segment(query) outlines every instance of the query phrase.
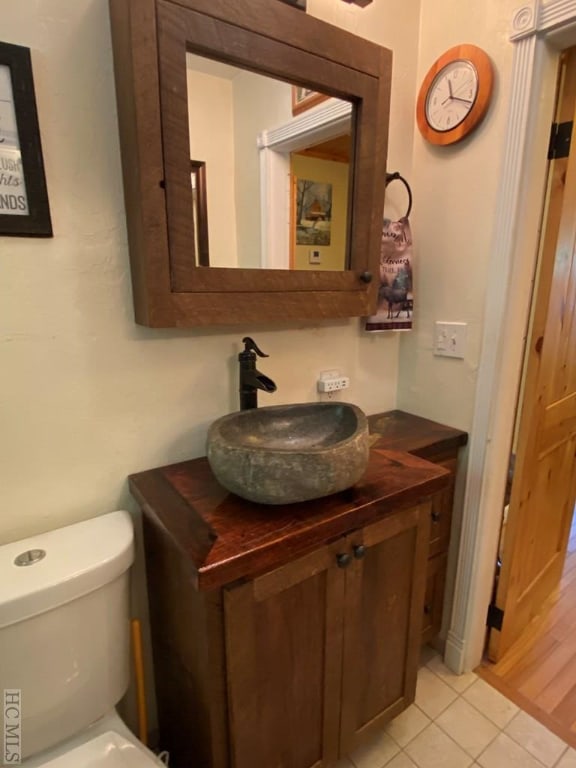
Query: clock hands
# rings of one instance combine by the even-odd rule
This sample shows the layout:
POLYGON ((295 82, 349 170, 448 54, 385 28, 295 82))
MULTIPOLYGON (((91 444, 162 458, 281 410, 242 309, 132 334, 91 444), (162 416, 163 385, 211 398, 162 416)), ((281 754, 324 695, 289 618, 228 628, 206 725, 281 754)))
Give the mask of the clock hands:
MULTIPOLYGON (((448 97, 441 102, 441 106, 444 106, 448 101, 453 100, 459 101, 468 104, 472 104, 474 101, 455 95, 452 89, 452 84, 450 79, 448 76, 447 80, 449 93, 448 97)), ((461 91, 465 88, 469 86, 470 82, 466 82, 460 86, 456 92, 457 93, 461 91)))
POLYGON ((468 103, 472 103, 472 100, 468 100, 456 95, 457 94, 471 85, 471 81, 469 80, 460 85, 459 88, 454 92, 452 92, 452 98, 456 100, 464 101, 468 103))

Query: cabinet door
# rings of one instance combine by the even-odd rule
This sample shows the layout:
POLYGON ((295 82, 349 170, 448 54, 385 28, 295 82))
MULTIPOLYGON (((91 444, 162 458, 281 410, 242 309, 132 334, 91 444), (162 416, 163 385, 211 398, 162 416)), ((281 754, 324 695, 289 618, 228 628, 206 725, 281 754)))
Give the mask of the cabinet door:
POLYGON ((372 730, 376 730, 408 706, 414 699, 419 655, 430 519, 430 505, 423 505, 393 514, 350 536, 356 557, 346 571, 341 747, 343 754, 357 746, 372 730))
POLYGON ((344 584, 346 571, 336 565, 337 554, 350 550, 346 539, 341 539, 279 569, 242 585, 226 589, 224 597, 230 732, 230 751, 234 768, 317 768, 337 759, 339 743, 344 584))

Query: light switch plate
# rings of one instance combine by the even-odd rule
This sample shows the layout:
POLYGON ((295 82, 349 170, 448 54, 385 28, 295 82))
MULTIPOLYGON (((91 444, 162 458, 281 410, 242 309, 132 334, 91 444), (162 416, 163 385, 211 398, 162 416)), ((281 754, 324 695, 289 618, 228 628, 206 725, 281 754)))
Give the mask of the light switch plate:
POLYGON ((443 356, 457 358, 465 358, 467 335, 467 323, 459 322, 446 322, 438 321, 435 323, 434 336, 434 354, 438 356, 443 356))

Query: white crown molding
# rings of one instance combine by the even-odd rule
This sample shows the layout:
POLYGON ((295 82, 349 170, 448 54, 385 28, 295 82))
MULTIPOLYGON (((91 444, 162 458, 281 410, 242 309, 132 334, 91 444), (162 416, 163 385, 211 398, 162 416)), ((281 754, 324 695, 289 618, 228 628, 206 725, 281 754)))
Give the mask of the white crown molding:
POLYGON ((477 382, 475 408, 469 448, 469 459, 464 502, 460 547, 451 622, 446 643, 446 664, 458 674, 480 663, 486 614, 492 586, 487 582, 493 574, 497 550, 497 534, 502 505, 494 504, 494 496, 503 500, 507 469, 506 462, 495 471, 489 460, 496 452, 495 442, 507 452, 511 443, 513 416, 506 425, 502 423, 503 381, 505 373, 503 328, 510 327, 512 318, 509 312, 510 277, 516 262, 514 245, 521 222, 522 206, 521 200, 527 143, 538 102, 538 90, 541 84, 538 62, 543 49, 557 31, 576 24, 576 0, 554 0, 545 5, 538 0, 520 6, 512 15, 510 36, 514 49, 503 166, 497 195, 495 224, 491 249, 490 280, 487 291, 481 358, 477 382))
POLYGON ((560 27, 564 27, 574 23, 576 20, 576 0, 554 0, 542 6, 540 10, 540 16, 538 28, 538 32, 543 33, 547 33, 560 27))
POLYGON ((308 142, 318 133, 328 138, 329 134, 337 135, 349 126, 352 113, 352 104, 338 99, 331 99, 324 104, 298 116, 285 124, 275 128, 262 131, 258 137, 258 147, 262 149, 267 148, 276 151, 290 151, 294 149, 293 144, 297 145, 302 140, 308 142))

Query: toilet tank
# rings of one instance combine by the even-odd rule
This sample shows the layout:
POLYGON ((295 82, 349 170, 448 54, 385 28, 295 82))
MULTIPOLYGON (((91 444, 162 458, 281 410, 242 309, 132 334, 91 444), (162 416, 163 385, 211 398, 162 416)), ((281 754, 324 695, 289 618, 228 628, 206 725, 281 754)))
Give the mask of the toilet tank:
POLYGON ((133 559, 133 528, 129 513, 118 511, 0 547, 0 695, 7 689, 20 690, 21 730, 21 750, 23 758, 53 746, 80 731, 113 708, 126 691, 129 678, 129 589, 128 572, 133 559))

